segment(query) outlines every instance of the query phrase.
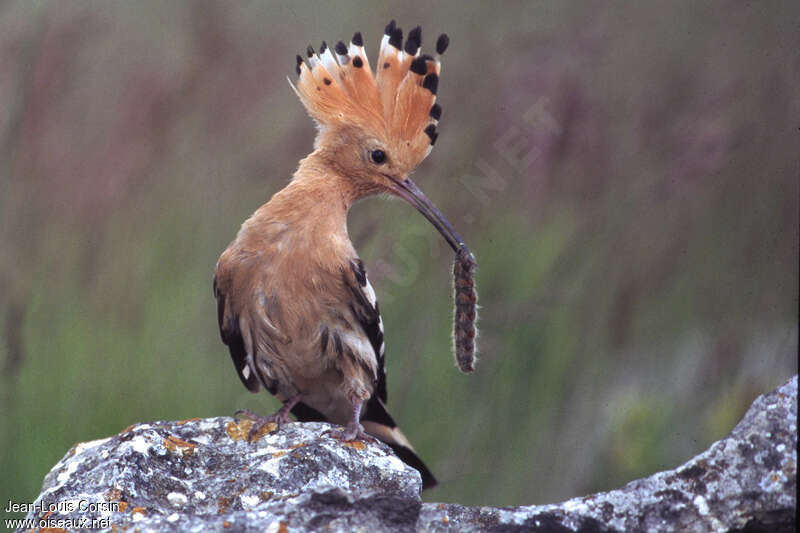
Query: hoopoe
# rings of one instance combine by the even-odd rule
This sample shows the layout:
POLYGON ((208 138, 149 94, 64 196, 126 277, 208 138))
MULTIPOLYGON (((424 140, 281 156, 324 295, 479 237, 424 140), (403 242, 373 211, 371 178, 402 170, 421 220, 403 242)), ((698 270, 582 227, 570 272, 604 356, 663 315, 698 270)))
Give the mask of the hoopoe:
POLYGON ((332 50, 323 42, 317 54, 309 45, 306 60, 297 55, 297 81, 290 84, 318 127, 313 153, 301 160, 291 182, 245 221, 235 239, 222 254, 215 269, 214 287, 221 338, 228 348, 241 381, 253 393, 263 386, 284 404, 275 414, 265 417, 244 410, 237 413, 256 420, 251 435, 267 423, 286 424, 290 412, 302 421, 326 421, 346 427, 331 435, 342 440, 375 437, 391 446, 401 459, 420 471, 425 489, 437 483, 387 411, 384 330, 375 293, 347 232, 347 213, 353 203, 364 197, 386 192, 411 203, 437 228, 456 252, 472 257, 451 225, 408 176, 430 152, 436 140, 441 107, 435 103, 441 65, 439 58, 450 42, 446 34, 438 37, 435 57, 421 53, 421 28, 412 29, 403 44, 403 31, 392 21, 385 29, 374 74, 370 67, 360 34, 356 32, 348 46, 339 41, 332 50))

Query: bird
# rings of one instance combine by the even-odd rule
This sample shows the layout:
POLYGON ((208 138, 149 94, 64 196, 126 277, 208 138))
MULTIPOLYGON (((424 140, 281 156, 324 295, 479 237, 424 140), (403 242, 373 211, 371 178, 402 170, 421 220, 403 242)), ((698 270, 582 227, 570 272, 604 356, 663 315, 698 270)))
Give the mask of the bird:
POLYGON ((426 490, 438 483, 387 410, 384 328, 375 292, 347 231, 347 216, 351 205, 363 198, 387 193, 409 202, 432 223, 455 251, 466 247, 450 223, 408 176, 429 155, 437 139, 442 109, 436 102, 442 55, 449 45, 449 37, 442 33, 435 42, 435 56, 422 53, 422 31, 418 25, 406 35, 393 19, 384 29, 374 73, 369 62, 361 33, 356 31, 348 45, 340 40, 332 49, 323 41, 317 52, 309 45, 305 57, 296 56, 296 80, 289 83, 318 128, 312 153, 302 159, 289 183, 247 219, 217 262, 213 283, 220 332, 242 384, 253 393, 263 387, 283 403, 270 417, 243 410, 236 414, 254 420, 250 436, 271 421, 279 426, 290 421, 290 412, 300 421, 325 421, 343 428, 329 434, 342 441, 376 438, 390 446, 401 460, 419 471, 426 490))

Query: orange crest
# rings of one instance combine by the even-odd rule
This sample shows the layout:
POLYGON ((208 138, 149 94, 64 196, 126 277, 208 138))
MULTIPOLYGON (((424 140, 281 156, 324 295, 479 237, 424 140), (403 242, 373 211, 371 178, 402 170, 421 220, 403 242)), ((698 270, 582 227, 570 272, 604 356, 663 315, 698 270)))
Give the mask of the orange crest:
POLYGON ((436 129, 442 110, 435 102, 441 65, 439 58, 449 44, 448 36, 443 34, 437 39, 435 57, 421 53, 421 27, 412 29, 403 45, 403 31, 392 21, 387 25, 382 39, 375 74, 369 64, 360 33, 355 33, 348 47, 340 40, 332 50, 323 42, 318 54, 309 45, 307 62, 297 55, 297 72, 300 78, 292 86, 309 113, 315 120, 322 131, 331 128, 356 128, 390 146, 409 168, 413 168, 428 155, 438 135, 436 129))

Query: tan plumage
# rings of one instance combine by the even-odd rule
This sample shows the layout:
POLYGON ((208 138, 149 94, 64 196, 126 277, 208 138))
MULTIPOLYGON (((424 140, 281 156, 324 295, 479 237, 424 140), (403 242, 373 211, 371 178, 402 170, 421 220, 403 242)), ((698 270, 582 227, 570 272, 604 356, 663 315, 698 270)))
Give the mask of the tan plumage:
POLYGON ((386 411, 383 330, 375 294, 347 233, 346 218, 351 204, 363 197, 387 191, 408 200, 436 225, 454 248, 463 247, 459 237, 407 176, 427 156, 434 141, 441 109, 434 105, 440 67, 438 59, 420 55, 421 29, 412 30, 402 51, 402 32, 391 22, 381 46, 377 76, 372 73, 358 33, 348 47, 338 42, 334 52, 325 45, 318 55, 309 48, 308 64, 298 56, 298 75, 294 89, 319 128, 314 152, 301 161, 290 183, 250 217, 218 261, 214 281, 220 330, 242 381, 254 393, 263 385, 284 403, 284 407, 271 417, 257 417, 259 422, 286 422, 290 411, 303 420, 324 420, 347 426, 338 438, 352 439, 368 433, 390 444, 402 459, 420 471, 426 488, 436 482, 386 411))
POLYGON ((357 257, 346 231, 346 211, 353 198, 341 198, 341 177, 323 169, 319 154, 313 154, 301 163, 297 178, 257 211, 243 226, 236 239, 220 258, 216 272, 217 295, 225 295, 223 327, 238 316, 238 328, 244 340, 248 366, 268 388, 285 401, 301 392, 306 392, 305 403, 324 413, 334 423, 347 424, 351 413, 349 396, 368 400, 377 377, 377 362, 371 345, 360 337, 353 339, 359 323, 350 307, 357 281, 350 265, 357 257), (334 339, 337 334, 344 340, 349 338, 354 357, 337 357, 334 339), (329 408, 323 404, 327 395, 343 395, 343 402, 333 402, 329 408), (326 326, 330 332, 324 351, 321 346, 321 334, 326 326), (325 204, 324 216, 308 216, 325 204), (315 401, 315 394, 323 394, 323 400, 315 401), (348 377, 343 383, 338 372, 348 377))

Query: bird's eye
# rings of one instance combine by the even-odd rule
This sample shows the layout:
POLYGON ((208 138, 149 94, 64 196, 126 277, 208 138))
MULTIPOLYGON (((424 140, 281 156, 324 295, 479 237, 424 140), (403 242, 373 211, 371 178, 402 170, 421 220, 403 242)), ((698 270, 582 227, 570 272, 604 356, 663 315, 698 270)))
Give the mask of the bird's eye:
POLYGON ((372 161, 376 164, 383 164, 386 160, 386 154, 383 150, 374 150, 370 152, 370 156, 372 161))

